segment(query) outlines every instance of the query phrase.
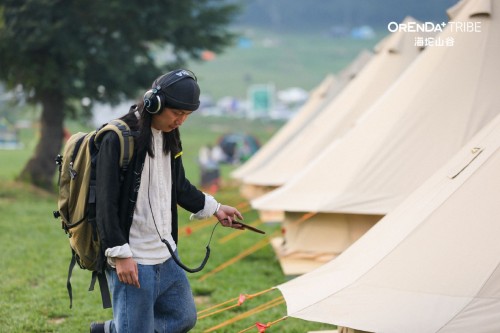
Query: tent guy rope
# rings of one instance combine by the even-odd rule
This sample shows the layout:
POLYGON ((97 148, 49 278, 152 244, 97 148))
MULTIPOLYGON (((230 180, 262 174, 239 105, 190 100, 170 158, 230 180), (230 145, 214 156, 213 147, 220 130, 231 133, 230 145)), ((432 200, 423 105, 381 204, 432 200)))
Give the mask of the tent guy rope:
POLYGON ((206 333, 213 332, 221 328, 248 317, 254 314, 264 311, 281 304, 285 302, 284 298, 281 296, 278 297, 261 305, 257 307, 234 317, 208 329, 203 332, 206 333))
POLYGON ((275 289, 274 287, 252 294, 241 294, 237 297, 215 305, 206 309, 202 310, 198 312, 198 320, 211 316, 216 314, 242 305, 246 301, 257 297, 267 293, 275 289), (221 309, 217 309, 223 306, 233 302, 237 302, 237 303, 226 307, 221 309))

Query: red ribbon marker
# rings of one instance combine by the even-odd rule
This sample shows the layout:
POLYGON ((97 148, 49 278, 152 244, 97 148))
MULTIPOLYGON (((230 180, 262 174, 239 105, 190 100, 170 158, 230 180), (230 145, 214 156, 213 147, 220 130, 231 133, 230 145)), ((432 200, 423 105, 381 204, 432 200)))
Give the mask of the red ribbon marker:
POLYGON ((265 333, 266 329, 270 327, 269 325, 263 323, 257 322, 256 325, 257 328, 259 333, 265 333))

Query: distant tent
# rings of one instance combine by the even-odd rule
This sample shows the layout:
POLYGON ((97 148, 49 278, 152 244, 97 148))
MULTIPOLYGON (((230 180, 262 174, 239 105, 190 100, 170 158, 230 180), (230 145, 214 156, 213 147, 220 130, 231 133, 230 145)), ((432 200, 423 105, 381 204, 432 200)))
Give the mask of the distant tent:
POLYGON ((500 233, 500 115, 483 129, 450 160, 402 203, 336 259, 309 273, 278 286, 285 298, 289 316, 373 332, 402 333, 445 333, 500 332, 500 243, 497 238, 500 233))
MULTIPOLYGON (((281 186, 292 178, 323 151, 328 144, 341 138, 352 129, 358 119, 398 78, 408 67, 421 52, 422 48, 414 45, 416 36, 421 36, 421 33, 412 33, 397 31, 384 38, 375 48, 375 54, 369 62, 353 80, 311 121, 302 124, 300 134, 295 136, 264 165, 243 177, 243 183, 258 186, 281 186)), ((409 17, 402 22, 416 21, 409 17)))
POLYGON ((228 163, 239 163, 244 162, 250 158, 260 147, 260 143, 256 137, 252 135, 248 134, 236 133, 228 133, 221 136, 217 141, 217 145, 221 148, 224 153, 226 157, 226 161, 221 161, 228 163))
MULTIPOLYGON (((496 91, 500 83, 500 42, 500 21, 492 8, 500 4, 492 1, 471 1, 465 3, 459 15, 452 19, 458 22, 481 22, 481 33, 451 31, 448 25, 438 38, 454 40, 454 45, 449 47, 430 47, 419 57, 397 81, 366 113, 359 122, 344 138, 325 147, 320 155, 284 186, 252 202, 253 208, 265 210, 285 210, 285 244, 281 246, 281 252, 292 255, 322 255, 315 265, 320 266, 325 258, 336 256, 350 245, 363 229, 367 230, 379 218, 391 211, 428 177, 451 157, 480 129, 500 112, 500 95, 496 91), (303 223, 297 224, 292 222, 307 211, 319 213, 303 223), (329 241, 319 242, 316 238, 329 241)), ((282 263, 286 261, 286 256, 282 256, 282 263)))

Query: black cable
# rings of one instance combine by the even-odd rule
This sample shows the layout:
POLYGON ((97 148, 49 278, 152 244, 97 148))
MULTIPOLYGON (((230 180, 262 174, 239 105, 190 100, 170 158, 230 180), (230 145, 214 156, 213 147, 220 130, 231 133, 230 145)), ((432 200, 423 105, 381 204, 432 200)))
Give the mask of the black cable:
POLYGON ((206 247, 206 253, 204 258, 202 262, 199 267, 195 268, 190 268, 184 265, 175 255, 168 241, 160 237, 162 242, 166 245, 173 259, 176 263, 179 266, 189 273, 195 273, 201 271, 204 267, 208 261, 210 254, 210 243, 215 229, 219 223, 220 222, 217 222, 212 230, 212 232, 208 243, 206 247))
POLYGON ((151 170, 151 157, 149 157, 148 164, 149 162, 148 187, 148 201, 155 228, 158 234, 161 241, 166 245, 169 252, 172 258, 177 265, 186 271, 190 273, 195 273, 201 271, 205 266, 208 261, 210 254, 211 250, 210 249, 210 245, 215 229, 220 222, 220 221, 217 222, 212 230, 208 243, 207 243, 205 256, 202 262, 198 267, 194 268, 190 268, 183 264, 180 260, 175 254, 168 241, 163 238, 159 232, 155 219, 150 199, 150 192, 151 170))

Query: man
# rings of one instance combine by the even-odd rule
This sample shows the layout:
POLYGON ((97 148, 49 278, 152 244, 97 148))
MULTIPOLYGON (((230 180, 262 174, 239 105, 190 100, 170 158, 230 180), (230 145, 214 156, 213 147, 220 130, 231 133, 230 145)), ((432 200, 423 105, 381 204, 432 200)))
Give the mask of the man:
POLYGON ((104 323, 91 323, 91 332, 117 332, 122 333, 151 332, 187 332, 196 324, 196 311, 189 283, 185 273, 175 262, 178 227, 177 214, 177 205, 193 213, 192 217, 200 219, 214 215, 225 227, 240 228, 232 223, 236 218, 243 219, 241 213, 235 208, 218 203, 213 197, 200 191, 186 179, 182 162, 182 151, 179 128, 193 111, 198 110, 200 90, 193 73, 183 69, 179 69, 160 76, 153 82, 152 89, 146 92, 142 102, 132 107, 130 112, 122 118, 137 135, 134 152, 129 169, 122 173, 119 168, 120 146, 118 136, 113 132, 107 133, 101 142, 96 169, 97 223, 104 253, 109 267, 106 272, 113 302, 113 319, 104 323), (173 252, 166 247, 167 241, 173 252))

